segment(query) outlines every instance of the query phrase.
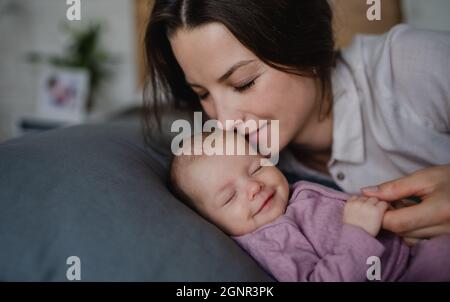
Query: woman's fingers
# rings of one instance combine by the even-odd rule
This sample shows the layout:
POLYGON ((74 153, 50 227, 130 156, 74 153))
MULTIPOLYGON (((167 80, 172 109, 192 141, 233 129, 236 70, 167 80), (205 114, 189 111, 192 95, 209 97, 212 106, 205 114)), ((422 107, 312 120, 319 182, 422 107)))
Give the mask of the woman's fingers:
POLYGON ((400 235, 403 237, 416 238, 428 238, 436 236, 436 234, 450 234, 450 222, 449 224, 439 225, 428 227, 420 228, 400 235))
POLYGON ((423 173, 417 172, 419 173, 414 173, 408 176, 391 181, 375 186, 363 188, 361 190, 362 194, 368 197, 376 197, 382 200, 389 201, 393 201, 399 199, 404 198, 415 195, 418 196, 422 195, 424 190, 429 187, 427 179, 423 173))
MULTIPOLYGON (((450 234, 450 165, 432 167, 418 171, 408 176, 379 185, 375 187, 370 187, 362 189, 363 194, 368 197, 376 197, 382 200, 389 201, 393 201, 411 196, 416 196, 421 197, 421 203, 411 206, 404 204, 406 207, 386 212, 383 221, 383 228, 387 229, 398 234, 413 234, 418 237, 434 237, 443 234, 450 234)), ((397 204, 394 203, 391 205, 395 208, 397 204)))
POLYGON ((421 203, 416 205, 411 206, 386 212, 383 221, 383 228, 391 231, 395 233, 403 233, 408 232, 431 225, 435 225, 443 221, 433 203, 421 203))

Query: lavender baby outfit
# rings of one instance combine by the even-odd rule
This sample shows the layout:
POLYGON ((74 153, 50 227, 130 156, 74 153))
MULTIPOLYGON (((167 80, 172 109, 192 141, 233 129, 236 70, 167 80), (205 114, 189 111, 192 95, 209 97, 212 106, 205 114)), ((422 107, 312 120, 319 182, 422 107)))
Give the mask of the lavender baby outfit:
POLYGON ((344 193, 310 182, 301 181, 291 185, 291 197, 285 214, 252 232, 243 236, 233 237, 262 267, 280 281, 368 281, 367 272, 373 263, 366 260, 375 255, 380 261, 381 281, 450 281, 450 236, 446 235, 427 240, 422 240, 412 248, 405 245, 401 238, 383 229, 375 238, 359 227, 341 223, 344 205, 349 196, 344 193))

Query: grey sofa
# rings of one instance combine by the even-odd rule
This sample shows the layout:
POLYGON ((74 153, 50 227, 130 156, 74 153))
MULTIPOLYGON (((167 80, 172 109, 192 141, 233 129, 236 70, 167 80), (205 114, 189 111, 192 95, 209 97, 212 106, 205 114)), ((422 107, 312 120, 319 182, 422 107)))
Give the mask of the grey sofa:
POLYGON ((153 133, 150 147, 144 145, 139 120, 135 120, 90 124, 53 130, 29 135, 0 144, 0 281, 67 281, 67 273, 74 263, 67 263, 68 257, 77 256, 80 261, 80 281, 272 281, 271 276, 266 273, 231 239, 192 211, 173 196, 166 187, 166 178, 170 157, 170 134, 153 133))

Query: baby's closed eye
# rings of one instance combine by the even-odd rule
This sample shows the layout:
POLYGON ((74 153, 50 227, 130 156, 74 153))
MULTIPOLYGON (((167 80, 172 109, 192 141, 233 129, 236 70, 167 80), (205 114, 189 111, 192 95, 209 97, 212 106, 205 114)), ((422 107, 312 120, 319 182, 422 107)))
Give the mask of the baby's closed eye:
POLYGON ((225 203, 222 205, 224 206, 230 203, 234 198, 236 194, 236 192, 235 191, 231 191, 227 196, 225 199, 225 203))
POLYGON ((263 168, 262 167, 261 165, 258 165, 253 171, 251 174, 252 175, 256 173, 263 168))

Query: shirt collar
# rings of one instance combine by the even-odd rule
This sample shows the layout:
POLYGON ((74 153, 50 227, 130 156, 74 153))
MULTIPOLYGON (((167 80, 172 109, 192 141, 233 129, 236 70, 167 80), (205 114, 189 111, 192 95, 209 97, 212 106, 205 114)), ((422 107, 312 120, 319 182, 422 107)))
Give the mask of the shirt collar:
POLYGON ((346 64, 339 60, 337 65, 332 74, 333 100, 333 137, 332 154, 329 166, 335 161, 340 161, 358 164, 363 162, 365 153, 361 107, 359 99, 355 80, 350 69, 346 64))

